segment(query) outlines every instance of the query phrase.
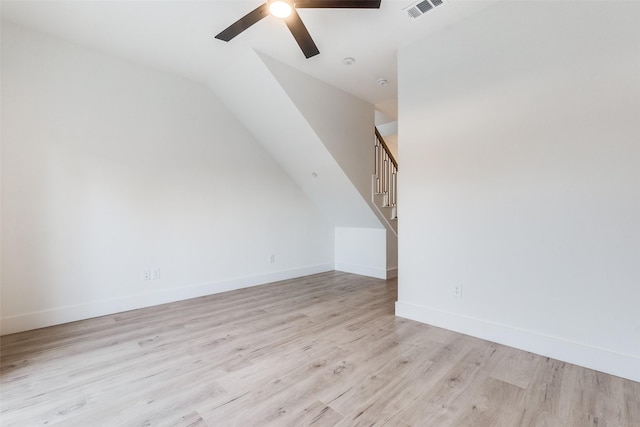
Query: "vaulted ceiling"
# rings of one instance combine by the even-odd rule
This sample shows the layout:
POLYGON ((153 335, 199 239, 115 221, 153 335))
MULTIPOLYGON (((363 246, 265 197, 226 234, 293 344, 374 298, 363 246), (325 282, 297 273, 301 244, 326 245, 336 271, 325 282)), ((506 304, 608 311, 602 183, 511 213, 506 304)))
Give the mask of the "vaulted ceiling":
POLYGON ((399 48, 452 25, 463 25, 464 18, 492 4, 481 0, 449 0, 413 20, 408 16, 407 9, 419 1, 383 0, 380 9, 364 10, 340 9, 300 9, 299 13, 321 52, 310 60, 305 58, 285 25, 276 18, 268 16, 228 43, 218 40, 214 36, 240 17, 262 4, 262 0, 204 1, 109 1, 8 1, 2 0, 2 19, 63 38, 79 44, 109 52, 128 59, 164 69, 204 82, 210 82, 219 75, 218 71, 232 63, 237 52, 255 49, 371 103, 388 116, 397 118, 397 66, 396 55, 399 48), (342 60, 348 57, 356 59, 352 65, 345 65, 342 60), (377 83, 380 78, 388 79, 386 87, 377 83))

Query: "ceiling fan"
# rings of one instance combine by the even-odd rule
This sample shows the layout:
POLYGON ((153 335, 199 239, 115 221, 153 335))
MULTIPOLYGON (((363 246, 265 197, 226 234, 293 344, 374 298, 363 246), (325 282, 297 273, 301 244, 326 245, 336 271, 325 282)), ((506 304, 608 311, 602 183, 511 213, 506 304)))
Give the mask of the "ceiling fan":
POLYGON ((381 0, 302 0, 298 1, 292 0, 266 0, 268 1, 246 15, 214 37, 227 42, 270 14, 284 21, 307 59, 320 53, 313 40, 296 10, 300 8, 342 8, 365 9, 376 9, 380 7, 381 0))

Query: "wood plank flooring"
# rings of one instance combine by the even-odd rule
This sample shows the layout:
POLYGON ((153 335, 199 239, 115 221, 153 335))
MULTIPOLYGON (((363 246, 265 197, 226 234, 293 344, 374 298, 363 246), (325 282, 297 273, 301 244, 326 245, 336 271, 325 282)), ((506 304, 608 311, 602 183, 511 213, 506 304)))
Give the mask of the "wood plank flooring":
POLYGON ((617 426, 640 427, 640 383, 631 381, 393 316, 396 281, 384 281, 345 273, 333 272, 6 336, 0 340, 1 362, 0 423, 3 427, 52 425, 71 426, 377 426, 617 426))

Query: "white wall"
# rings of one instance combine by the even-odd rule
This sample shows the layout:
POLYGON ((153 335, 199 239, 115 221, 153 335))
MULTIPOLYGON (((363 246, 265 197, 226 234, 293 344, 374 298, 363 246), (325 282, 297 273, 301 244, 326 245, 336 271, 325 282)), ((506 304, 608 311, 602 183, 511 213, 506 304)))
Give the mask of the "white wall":
POLYGON ((2 27, 2 314, 2 333, 7 333, 322 271, 333 269, 333 227, 309 200, 206 86, 4 23, 2 27), (161 279, 142 281, 143 270, 161 268, 161 279), (269 263, 269 255, 275 254, 275 263, 269 263))
POLYGON ((363 200, 371 202, 371 177, 374 172, 374 125, 375 110, 373 105, 311 76, 305 74, 296 69, 266 55, 260 56, 316 134, 362 196, 363 200))
POLYGON ((399 189, 402 199, 402 230, 399 241, 399 295, 397 314, 640 381, 640 25, 640 4, 628 2, 502 2, 493 8, 408 47, 399 52, 399 149, 403 160, 399 189), (462 283, 462 299, 452 296, 452 287, 462 283))
POLYGON ((387 244, 387 230, 380 228, 335 227, 335 270, 342 271, 383 279, 387 279, 387 256, 386 252, 387 244))
POLYGON ((209 83, 214 91, 286 172, 334 225, 354 227, 379 227, 379 222, 365 201, 359 195, 357 190, 310 126, 302 114, 262 59, 255 51, 242 49, 232 49, 233 59, 218 70, 214 81, 209 83), (243 84, 226 84, 231 80, 241 81, 243 84))
MULTIPOLYGON (((211 85, 217 93, 283 168, 336 227, 336 269, 379 277, 387 270, 386 263, 391 262, 394 274, 396 269, 397 251, 390 257, 386 255, 381 261, 366 247, 364 252, 358 250, 371 242, 370 235, 384 233, 383 226, 369 203, 371 196, 371 176, 373 172, 373 106, 286 65, 264 54, 237 50, 232 63, 218 71, 222 79, 211 85), (245 83, 241 85, 224 85, 226 79, 239 79, 245 83), (352 230, 351 239, 343 238, 342 228, 352 230)), ((388 245, 383 239, 380 248, 384 253, 386 245, 394 249, 395 241, 388 245)))
MULTIPOLYGON (((372 179, 374 159, 373 136, 375 113, 373 105, 313 77, 307 75, 262 53, 261 57, 329 153, 348 177, 351 183, 357 190, 361 199, 369 205, 369 210, 377 216, 377 227, 370 226, 350 227, 341 222, 336 222, 336 269, 381 278, 394 277, 397 273, 397 238, 390 228, 385 232, 385 222, 372 200, 372 179), (370 246, 375 240, 379 246, 374 248, 370 246), (378 255, 379 250, 384 255, 381 259, 378 255)), ((331 200, 327 203, 335 204, 331 200)))

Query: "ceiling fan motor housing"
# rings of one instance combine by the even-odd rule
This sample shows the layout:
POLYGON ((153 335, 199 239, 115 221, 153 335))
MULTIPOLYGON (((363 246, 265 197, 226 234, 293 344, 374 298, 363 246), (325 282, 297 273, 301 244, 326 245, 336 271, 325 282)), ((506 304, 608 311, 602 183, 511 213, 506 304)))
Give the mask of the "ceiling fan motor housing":
POLYGON ((266 0, 268 1, 247 14, 214 37, 227 42, 270 14, 279 18, 283 19, 306 58, 309 58, 319 54, 319 50, 305 26, 296 9, 301 8, 333 8, 378 9, 382 0, 303 0, 299 1, 289 0, 266 0))

